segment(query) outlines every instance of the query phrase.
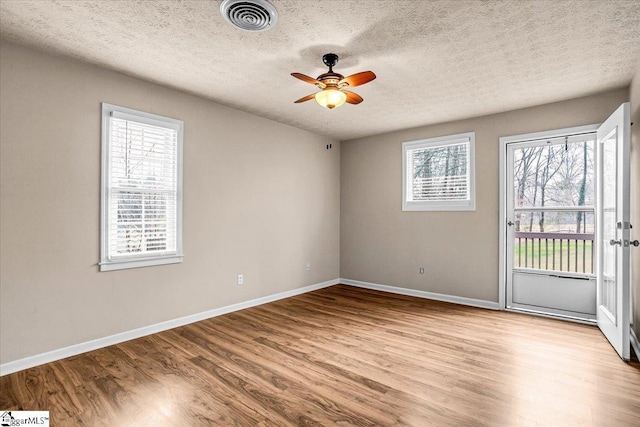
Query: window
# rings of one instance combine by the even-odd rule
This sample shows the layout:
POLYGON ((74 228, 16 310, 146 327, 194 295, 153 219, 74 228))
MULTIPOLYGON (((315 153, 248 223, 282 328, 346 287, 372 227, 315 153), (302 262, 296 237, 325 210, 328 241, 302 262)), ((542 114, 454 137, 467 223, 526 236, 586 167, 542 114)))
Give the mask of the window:
POLYGON ((403 211, 440 211, 475 210, 475 195, 474 154, 475 132, 408 142, 403 143, 403 211))
POLYGON ((102 108, 102 156, 101 257, 100 270, 104 271, 182 262, 182 146, 183 122, 177 120, 103 103, 102 108))

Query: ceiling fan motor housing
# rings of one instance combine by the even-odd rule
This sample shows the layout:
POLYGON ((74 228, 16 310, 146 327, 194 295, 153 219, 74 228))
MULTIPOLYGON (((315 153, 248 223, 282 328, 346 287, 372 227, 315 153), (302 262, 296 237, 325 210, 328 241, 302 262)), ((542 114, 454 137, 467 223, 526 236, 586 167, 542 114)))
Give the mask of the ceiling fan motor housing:
POLYGON ((342 75, 337 73, 329 72, 330 73, 325 73, 319 76, 318 76, 317 80, 323 83, 327 86, 334 86, 338 87, 338 82, 343 79, 342 75))

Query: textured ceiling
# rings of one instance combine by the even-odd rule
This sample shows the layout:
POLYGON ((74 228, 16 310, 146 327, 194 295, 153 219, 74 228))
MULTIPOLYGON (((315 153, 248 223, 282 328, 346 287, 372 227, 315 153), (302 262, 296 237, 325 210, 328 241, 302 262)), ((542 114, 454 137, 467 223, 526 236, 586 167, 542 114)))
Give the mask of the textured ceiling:
POLYGON ((0 0, 0 36, 8 40, 76 58, 206 97, 222 104, 342 140, 400 129, 488 114, 572 98, 628 85, 640 59, 640 0, 549 0, 424 1, 416 0, 271 0, 279 13, 278 25, 265 32, 247 33, 230 26, 219 14, 220 0, 176 1, 0 0), (293 101, 314 91, 315 87, 290 77, 291 71, 316 76, 326 71, 320 57, 331 51, 341 56, 336 71, 345 75, 372 69, 379 78, 354 90, 366 99, 358 106, 348 105, 329 111, 312 102, 293 105, 293 101))

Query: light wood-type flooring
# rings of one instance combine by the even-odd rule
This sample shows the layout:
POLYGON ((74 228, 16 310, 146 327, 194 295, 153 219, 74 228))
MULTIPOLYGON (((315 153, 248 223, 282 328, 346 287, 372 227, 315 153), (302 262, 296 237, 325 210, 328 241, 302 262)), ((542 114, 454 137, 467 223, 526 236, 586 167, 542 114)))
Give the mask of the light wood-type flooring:
POLYGON ((622 362, 596 327, 518 314, 480 309, 340 285, 229 314, 1 377, 0 409, 50 410, 52 426, 81 425, 140 426, 290 426, 349 425, 359 426, 464 426, 575 426, 579 425, 640 426, 640 364, 622 362))

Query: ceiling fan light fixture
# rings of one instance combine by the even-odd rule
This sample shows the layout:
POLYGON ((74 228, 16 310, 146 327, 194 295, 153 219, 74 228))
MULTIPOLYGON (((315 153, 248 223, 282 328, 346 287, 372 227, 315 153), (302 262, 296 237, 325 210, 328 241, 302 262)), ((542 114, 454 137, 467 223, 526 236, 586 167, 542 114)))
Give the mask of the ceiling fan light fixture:
POLYGON ((338 107, 344 104, 347 98, 347 94, 341 91, 336 88, 325 88, 325 89, 315 94, 315 99, 318 104, 326 108, 331 109, 338 107))

